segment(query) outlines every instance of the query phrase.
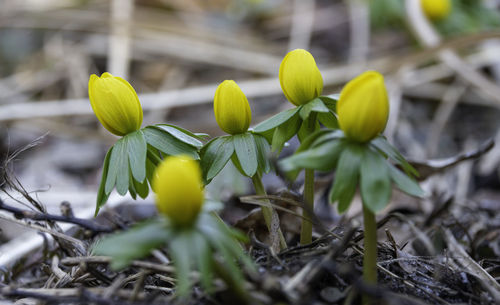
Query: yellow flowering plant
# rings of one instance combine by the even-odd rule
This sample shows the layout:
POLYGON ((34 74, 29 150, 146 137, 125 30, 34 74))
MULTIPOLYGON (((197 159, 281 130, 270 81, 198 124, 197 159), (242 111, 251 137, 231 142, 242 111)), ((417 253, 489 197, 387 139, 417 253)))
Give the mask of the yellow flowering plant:
POLYGON ((199 160, 198 150, 203 144, 200 140, 200 136, 179 127, 167 124, 159 124, 145 127, 141 129, 143 114, 142 108, 137 94, 131 85, 125 80, 106 72, 100 76, 94 75, 90 76, 88 87, 89 98, 93 111, 100 122, 107 130, 121 138, 109 149, 104 160, 101 180, 96 203, 96 214, 106 202, 111 192, 115 188, 120 195, 125 195, 128 191, 135 200, 137 195, 143 198, 147 197, 154 170, 162 156, 182 154, 186 154, 199 160))
MULTIPOLYGON (((279 75, 280 84, 285 97, 296 107, 282 112, 259 124, 255 128, 255 132, 262 134, 271 143, 273 151, 280 152, 285 143, 296 134, 301 142, 309 135, 320 128, 320 123, 331 128, 338 128, 338 122, 334 114, 336 101, 335 96, 322 96, 323 80, 314 58, 307 50, 297 49, 288 53, 284 58, 280 66, 279 75)), ((308 207, 303 209, 303 217, 301 229, 301 244, 306 244, 312 242, 312 225, 309 212, 313 210, 314 202, 314 170, 305 170, 304 202, 308 207)))
POLYGON ((380 133, 384 130, 389 115, 389 104, 383 77, 380 73, 373 71, 367 71, 347 83, 341 92, 337 105, 337 113, 340 129, 325 129, 317 131, 304 140, 294 155, 284 159, 279 164, 283 170, 290 173, 290 177, 294 178, 300 169, 306 169, 326 171, 336 170, 336 175, 330 191, 329 198, 332 203, 338 202, 337 208, 340 213, 346 212, 359 186, 362 199, 365 234, 364 278, 367 283, 375 284, 377 280, 376 265, 377 250, 376 241, 376 227, 375 214, 385 208, 391 197, 393 183, 402 191, 414 196, 423 196, 423 192, 413 177, 419 174, 404 158, 380 133), (398 167, 402 168, 403 172, 398 167))
POLYGON ((187 296, 193 283, 193 279, 190 275, 192 270, 197 270, 200 274, 200 280, 202 285, 207 292, 213 292, 214 284, 214 275, 218 275, 228 285, 238 298, 249 304, 249 296, 242 284, 244 282, 241 268, 237 264, 241 261, 251 273, 255 270, 253 263, 243 250, 239 242, 247 242, 246 236, 235 230, 228 227, 218 216, 216 212, 223 204, 204 198, 203 182, 199 162, 186 155, 166 157, 158 166, 154 174, 152 184, 157 208, 159 212, 159 217, 142 222, 124 232, 116 233, 99 241, 93 249, 94 254, 112 256, 111 269, 118 270, 124 268, 134 260, 148 256, 152 250, 164 247, 171 258, 175 267, 177 279, 176 292, 181 297, 187 296))
POLYGON ((451 2, 451 0, 422 0, 420 1, 422 9, 424 13, 429 19, 436 20, 441 20, 447 17, 450 13, 452 7, 451 2))
MULTIPOLYGON (((271 166, 268 157, 271 149, 264 136, 248 130, 251 120, 251 111, 249 103, 245 95, 237 84, 232 80, 225 80, 216 89, 213 106, 216 120, 220 128, 229 135, 214 138, 201 149, 201 166, 203 170, 204 180, 208 183, 224 168, 230 159, 241 174, 251 178, 258 195, 266 195, 265 189, 261 179, 262 174, 270 172, 271 166)), ((287 247, 285 239, 280 229, 275 232, 271 229, 273 219, 279 227, 279 220, 276 213, 267 201, 262 207, 262 213, 270 234, 272 244, 276 251, 287 247)))

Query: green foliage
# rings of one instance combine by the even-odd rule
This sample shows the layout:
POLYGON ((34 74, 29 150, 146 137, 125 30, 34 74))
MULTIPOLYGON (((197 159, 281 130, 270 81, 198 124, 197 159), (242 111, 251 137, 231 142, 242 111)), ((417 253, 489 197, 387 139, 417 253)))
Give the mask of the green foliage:
POLYGON ((380 154, 369 149, 365 149, 363 157, 360 167, 360 189, 363 202, 373 213, 375 213, 383 209, 389 201, 392 193, 391 178, 389 173, 389 169, 384 159, 380 154))
POLYGON ((148 127, 129 133, 118 140, 109 150, 106 155, 103 165, 103 169, 101 181, 97 195, 95 216, 106 202, 112 190, 116 188, 117 192, 122 196, 129 192, 134 199, 138 195, 142 198, 146 198, 149 193, 148 180, 150 183, 156 166, 161 158, 161 154, 166 155, 172 155, 185 154, 195 159, 199 159, 198 150, 203 145, 198 136, 184 129, 172 125, 161 124, 148 127))
POLYGON ((256 173, 258 165, 257 161, 258 159, 257 154, 257 150, 255 142, 253 137, 251 133, 244 133, 242 134, 238 134, 233 136, 233 143, 235 150, 236 157, 238 158, 242 170, 244 175, 251 177, 256 173))
POLYGON ((363 202, 372 212, 376 213, 385 207, 390 199, 392 188, 392 182, 400 189, 410 195, 420 197, 424 194, 418 184, 412 177, 417 176, 418 172, 407 162, 397 149, 390 145, 384 137, 380 136, 367 143, 362 144, 350 141, 346 138, 341 130, 318 130, 305 139, 298 148, 295 154, 280 161, 279 165, 287 174, 290 179, 295 179, 301 169, 308 169, 328 171, 335 169, 336 175, 329 196, 331 203, 338 202, 338 209, 340 213, 344 212, 348 209, 359 184, 363 202), (405 173, 396 168, 391 162, 402 168, 405 173))
POLYGON ((252 177, 257 173, 268 173, 271 169, 271 165, 269 161, 270 148, 266 140, 262 135, 247 131, 245 133, 220 137, 213 139, 204 146, 200 151, 201 159, 201 166, 205 183, 208 184, 224 167, 230 159, 241 174, 248 177, 252 177))
POLYGON ((111 256, 112 258, 111 268, 115 270, 119 270, 124 268, 130 264, 132 260, 144 257, 150 254, 152 250, 156 249, 165 243, 171 236, 171 232, 165 229, 170 225, 165 217, 160 219, 150 220, 138 224, 126 231, 117 234, 111 235, 99 241, 93 248, 93 254, 111 256))
POLYGON ((335 178, 329 196, 331 202, 334 203, 338 200, 338 211, 341 213, 345 212, 348 208, 356 191, 359 177, 359 166, 363 156, 363 149, 358 143, 349 143, 352 145, 346 145, 339 158, 335 178))
MULTIPOLYGON (((497 28, 500 26, 500 13, 496 10, 487 8, 482 1, 474 0, 452 0, 452 9, 450 15, 443 20, 436 22, 437 27, 441 33, 447 36, 456 35, 466 33, 470 33, 497 28)), ((397 0, 378 0, 376 1, 370 1, 370 8, 372 24, 376 29, 387 28, 406 28, 405 1, 397 0)))
POLYGON ((208 184, 224 167, 232 156, 234 152, 234 146, 231 140, 231 136, 225 136, 216 138, 207 143, 200 151, 201 159, 201 166, 205 183, 208 184))
POLYGON ((252 272, 255 268, 252 261, 244 252, 239 242, 247 242, 246 236, 235 230, 228 227, 213 211, 221 207, 220 203, 206 201, 202 211, 193 227, 183 227, 173 226, 164 218, 149 220, 135 226, 124 232, 117 233, 107 237, 98 242, 92 251, 96 255, 112 256, 111 268, 117 271, 128 266, 133 260, 143 258, 149 255, 152 250, 165 246, 172 259, 176 270, 177 284, 177 295, 186 296, 189 292, 192 282, 191 271, 196 270, 200 272, 202 286, 208 292, 213 291, 214 266, 218 264, 234 281, 243 281, 242 269, 237 265, 240 261, 252 272))
MULTIPOLYGON (((321 96, 303 105, 290 109, 284 111, 260 123, 254 128, 254 132, 260 134, 266 138, 271 145, 274 152, 280 153, 285 143, 294 136, 298 134, 301 140, 306 138, 310 133, 308 129, 305 125, 312 113, 318 116, 321 123, 328 127, 337 127, 338 125, 335 114, 336 101, 339 95, 333 95, 329 96, 321 96)), ((315 130, 319 129, 319 124, 314 122, 315 130)))

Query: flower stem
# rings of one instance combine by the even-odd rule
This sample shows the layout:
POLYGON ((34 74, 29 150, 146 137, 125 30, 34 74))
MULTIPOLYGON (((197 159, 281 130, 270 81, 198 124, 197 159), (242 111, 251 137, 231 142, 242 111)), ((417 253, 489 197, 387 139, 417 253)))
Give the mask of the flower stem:
MULTIPOLYGON (((261 210, 265 221, 268 228, 273 246, 278 244, 276 241, 279 239, 279 246, 272 248, 277 252, 281 249, 286 249, 287 247, 286 241, 281 230, 279 226, 279 219, 277 214, 275 210, 270 206, 270 202, 266 198, 265 202, 268 206, 261 206, 261 210), (273 230, 273 219, 277 228, 273 230), (275 235, 278 234, 278 236, 275 235)), ((252 181, 257 195, 263 196, 267 196, 266 192, 259 173, 257 173, 252 177, 252 181)))
MULTIPOLYGON (((377 268, 376 264, 377 256, 377 226, 375 216, 376 215, 363 204, 364 232, 364 247, 363 270, 363 278, 366 284, 373 285, 377 285, 377 268)), ((371 304, 371 298, 363 294, 363 304, 366 305, 371 304)))
MULTIPOLYGON (((304 203, 307 207, 303 209, 302 217, 303 216, 302 220, 301 229, 300 242, 302 245, 312 243, 312 216, 309 212, 313 213, 314 209, 314 170, 310 169, 306 169, 305 171, 304 194, 303 192, 304 203)), ((317 112, 311 112, 306 122, 304 122, 306 125, 306 131, 308 135, 314 132, 316 123, 317 116, 317 112)))

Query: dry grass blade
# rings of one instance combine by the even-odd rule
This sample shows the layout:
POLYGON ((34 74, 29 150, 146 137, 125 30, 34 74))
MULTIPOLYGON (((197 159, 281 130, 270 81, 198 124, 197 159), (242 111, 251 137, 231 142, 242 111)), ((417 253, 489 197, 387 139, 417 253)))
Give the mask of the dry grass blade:
POLYGON ((469 255, 457 241, 449 229, 445 229, 444 234, 449 249, 451 254, 459 264, 478 279, 479 279, 481 284, 492 296, 497 304, 500 303, 500 284, 472 258, 469 255))

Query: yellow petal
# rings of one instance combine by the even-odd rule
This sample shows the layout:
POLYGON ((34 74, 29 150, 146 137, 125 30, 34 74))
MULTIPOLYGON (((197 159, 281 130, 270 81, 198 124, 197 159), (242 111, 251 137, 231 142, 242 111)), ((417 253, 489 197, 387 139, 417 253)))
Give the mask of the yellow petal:
POLYGON ((91 105, 96 116, 103 126, 115 135, 122 136, 134 131, 140 129, 143 118, 143 112, 137 94, 131 85, 125 80, 119 77, 116 77, 106 71, 99 77, 94 74, 90 76, 88 87, 89 97, 91 105))
POLYGON ((389 111, 389 105, 388 98, 383 76, 379 73, 375 71, 367 71, 348 82, 341 92, 337 105, 337 111, 340 128, 343 130, 347 137, 359 142, 365 142, 371 140, 384 130, 387 122, 389 111))
POLYGON ((192 225, 199 213, 204 200, 203 187, 201 176, 201 170, 197 162, 187 156, 181 155, 179 156, 168 156, 157 168, 152 183, 152 187, 156 194, 156 204, 159 211, 170 219, 174 224, 182 226, 192 225))
POLYGON ((284 58, 280 66, 279 77, 281 87, 287 99, 292 103, 297 106, 305 104, 321 95, 323 88, 323 80, 320 72, 313 57, 308 51, 301 49, 297 49, 288 53, 284 58))
POLYGON ((449 0, 421 0, 421 3, 422 9, 426 16, 430 19, 435 20, 439 20, 443 19, 449 15, 451 10, 451 1, 449 0))
POLYGON ((214 111, 216 120, 220 128, 227 133, 232 135, 246 132, 251 122, 251 110, 248 101, 246 97, 238 85, 232 80, 225 80, 217 87, 214 99, 214 111))

